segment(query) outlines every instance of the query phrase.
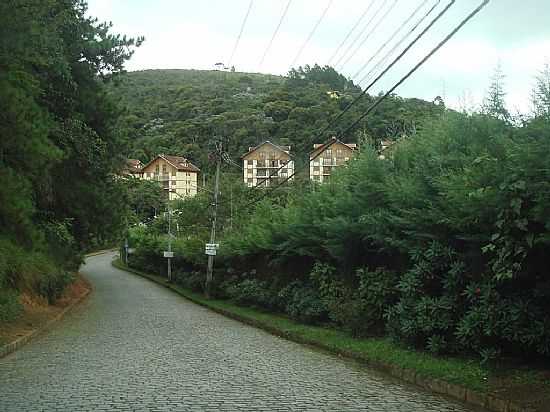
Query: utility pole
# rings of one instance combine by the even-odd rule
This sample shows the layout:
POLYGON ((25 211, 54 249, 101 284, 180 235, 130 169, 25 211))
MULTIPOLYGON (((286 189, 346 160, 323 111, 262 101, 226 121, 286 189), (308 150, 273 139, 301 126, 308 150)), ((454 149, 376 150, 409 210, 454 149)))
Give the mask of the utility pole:
MULTIPOLYGON (((222 144, 220 141, 216 149, 216 169, 214 190, 213 199, 212 225, 211 229, 210 240, 210 244, 214 244, 216 236, 216 227, 217 213, 218 199, 219 185, 220 171, 222 156, 222 144)), ((214 255, 209 253, 208 257, 207 270, 205 288, 205 294, 207 298, 210 298, 210 291, 213 274, 214 255)))
POLYGON ((167 274, 168 282, 172 282, 171 263, 172 253, 171 242, 172 244, 171 223, 171 216, 170 203, 170 199, 168 198, 167 206, 168 216, 168 244, 167 265, 167 274))
POLYGON ((233 187, 231 184, 230 189, 230 228, 232 231, 233 227, 233 187))

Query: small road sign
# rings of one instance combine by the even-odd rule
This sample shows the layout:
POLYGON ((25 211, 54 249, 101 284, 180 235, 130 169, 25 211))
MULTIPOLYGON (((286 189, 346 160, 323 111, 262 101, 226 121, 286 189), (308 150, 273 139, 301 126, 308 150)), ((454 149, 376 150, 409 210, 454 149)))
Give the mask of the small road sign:
POLYGON ((164 258, 173 258, 174 256, 174 252, 170 251, 164 251, 163 254, 164 258))

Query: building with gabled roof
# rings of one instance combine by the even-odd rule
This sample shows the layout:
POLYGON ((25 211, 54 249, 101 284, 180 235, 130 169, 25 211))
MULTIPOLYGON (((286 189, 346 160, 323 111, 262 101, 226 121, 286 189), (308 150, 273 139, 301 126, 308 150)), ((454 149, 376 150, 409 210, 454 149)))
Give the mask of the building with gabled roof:
POLYGON ((201 170, 184 157, 178 156, 160 154, 142 167, 142 178, 146 180, 151 180, 158 181, 164 189, 169 200, 172 200, 195 196, 198 190, 198 175, 201 170))
POLYGON ((294 172, 294 162, 290 153, 291 147, 277 145, 269 141, 266 141, 254 147, 249 147, 249 151, 242 156, 243 164, 243 180, 248 187, 262 186, 265 187, 274 186, 292 176, 294 172))
POLYGON ((122 170, 122 175, 127 176, 132 176, 136 178, 141 178, 142 176, 142 169, 143 165, 141 161, 137 159, 127 159, 125 164, 122 170))
POLYGON ((329 178, 334 168, 341 166, 354 156, 357 150, 357 145, 354 143, 344 143, 334 137, 329 142, 321 144, 314 144, 313 151, 309 154, 310 164, 310 179, 321 183, 329 178))

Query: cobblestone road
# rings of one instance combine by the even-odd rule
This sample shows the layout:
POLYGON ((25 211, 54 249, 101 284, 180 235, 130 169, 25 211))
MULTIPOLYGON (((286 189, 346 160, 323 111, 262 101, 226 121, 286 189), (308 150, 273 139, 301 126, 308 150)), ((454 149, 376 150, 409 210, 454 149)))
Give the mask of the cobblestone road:
POLYGON ((415 411, 473 411, 468 407, 392 380, 355 364, 279 338, 208 311, 151 282, 110 267, 112 254, 89 257, 82 271, 94 285, 94 293, 52 329, 18 351, 0 361, 0 411, 205 411, 263 410, 268 411, 415 411))

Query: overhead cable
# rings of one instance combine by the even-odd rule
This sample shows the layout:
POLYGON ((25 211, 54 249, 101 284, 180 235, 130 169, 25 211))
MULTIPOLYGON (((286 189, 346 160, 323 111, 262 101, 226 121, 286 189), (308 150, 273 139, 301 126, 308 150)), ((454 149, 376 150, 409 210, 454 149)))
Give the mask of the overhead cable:
POLYGON ((262 56, 259 67, 261 68, 264 62, 266 56, 270 49, 279 30, 291 4, 292 0, 288 0, 288 1, 284 9, 279 21, 271 38, 266 49, 265 50, 262 56))
POLYGON ((330 65, 332 61, 350 37, 351 35, 359 25, 367 14, 375 0, 371 1, 370 1, 368 5, 363 12, 359 18, 340 44, 332 55, 327 62, 327 65, 330 65))
POLYGON ((253 0, 250 0, 250 2, 239 32, 234 46, 232 52, 228 61, 228 67, 231 67, 232 62, 238 46, 241 38, 248 18, 253 4, 253 0))
MULTIPOLYGON (((337 139, 341 138, 354 128, 368 115, 375 110, 378 105, 389 96, 404 82, 414 73, 445 44, 468 22, 488 4, 490 0, 483 0, 477 8, 475 9, 468 15, 435 47, 389 90, 384 95, 380 97, 352 124, 342 132, 338 134, 337 139)), ((262 200, 268 193, 272 192, 290 180, 297 172, 293 172, 292 174, 272 188, 269 192, 267 191, 259 198, 255 202, 262 200)), ((320 155, 319 153, 310 159, 310 162, 320 155)), ((453 1, 446 7, 450 7, 454 1, 453 1)), ((253 204, 252 201, 248 206, 253 204)), ((327 144, 331 145, 332 143, 327 144)))
POLYGON ((370 63, 399 33, 414 17, 418 12, 429 0, 423 0, 421 3, 404 22, 397 26, 398 27, 392 34, 372 55, 368 60, 351 78, 356 78, 370 63))
MULTIPOLYGON (((346 107, 317 134, 316 139, 323 138, 323 134, 341 119, 353 106, 367 94, 368 90, 375 84, 399 61, 431 28, 451 7, 457 0, 451 0, 446 6, 424 29, 387 67, 357 96, 346 107)), ((282 166, 273 172, 269 177, 269 178, 277 174, 279 170, 285 166, 282 166)), ((261 185, 259 183, 254 186, 255 188, 261 185)), ((331 144, 330 140, 325 144, 331 144)))
POLYGON ((311 31, 295 57, 291 65, 292 68, 298 60, 306 46, 309 42, 329 9, 331 7, 333 0, 329 0, 326 7, 319 18, 311 31))
POLYGON ((387 62, 387 61, 395 51, 408 37, 414 33, 414 32, 433 11, 436 7, 440 4, 441 0, 437 0, 434 4, 422 17, 399 41, 381 58, 371 69, 358 83, 360 85, 368 79, 370 79, 371 75, 381 66, 387 62))
MULTIPOLYGON (((385 5, 385 0, 381 0, 380 6, 376 9, 375 13, 371 17, 364 26, 363 28, 348 46, 344 52, 334 64, 333 67, 337 67, 340 63, 347 55, 351 48, 355 45, 370 26, 370 25, 383 8, 385 5)), ((370 5, 374 4, 374 2, 370 5)))
POLYGON ((348 56, 342 64, 341 62, 340 69, 341 69, 350 61, 367 41, 374 32, 385 19, 397 4, 398 0, 394 0, 386 11, 378 21, 375 25, 365 37, 355 49, 353 53, 348 56))

